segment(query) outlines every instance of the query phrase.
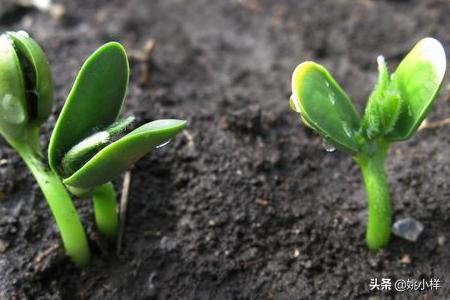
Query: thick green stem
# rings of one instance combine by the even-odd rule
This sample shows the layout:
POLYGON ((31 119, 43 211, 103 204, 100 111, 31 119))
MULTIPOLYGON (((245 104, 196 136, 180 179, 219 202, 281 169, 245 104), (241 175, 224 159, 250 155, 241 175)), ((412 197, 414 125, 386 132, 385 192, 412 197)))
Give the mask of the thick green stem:
MULTIPOLYGON (((23 159, 37 181, 47 201, 59 229, 65 249, 67 254, 77 266, 83 267, 89 262, 90 256, 89 248, 85 232, 78 214, 73 204, 72 200, 60 179, 54 172, 42 163, 42 159, 35 142, 26 143, 14 141, 10 143, 23 159)), ((36 139, 30 136, 30 141, 36 141, 36 139)), ((36 134, 30 134, 33 136, 36 134)))
POLYGON ((94 209, 95 220, 97 228, 102 235, 110 239, 115 239, 118 229, 118 218, 117 211, 116 196, 113 185, 110 183, 108 183, 95 188, 92 194, 94 209))
POLYGON ((387 245, 390 239, 391 229, 391 224, 392 212, 387 179, 385 168, 385 158, 388 148, 388 144, 383 142, 379 142, 372 153, 360 155, 355 158, 361 169, 366 187, 368 200, 368 222, 366 236, 366 241, 369 249, 376 251, 387 245))

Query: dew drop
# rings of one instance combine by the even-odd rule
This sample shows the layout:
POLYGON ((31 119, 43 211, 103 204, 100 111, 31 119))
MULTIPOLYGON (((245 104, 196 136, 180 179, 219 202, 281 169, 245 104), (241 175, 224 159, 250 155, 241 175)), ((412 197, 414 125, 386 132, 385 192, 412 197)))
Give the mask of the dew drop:
POLYGON ((336 149, 336 147, 330 143, 327 139, 323 139, 322 142, 322 147, 328 152, 334 152, 336 149))
POLYGON ((155 147, 157 148, 161 148, 167 145, 172 141, 170 140, 168 140, 163 143, 155 147))
POLYGON ((326 87, 329 88, 330 86, 329 82, 327 81, 325 81, 326 87))
POLYGON ((346 135, 350 138, 353 137, 353 131, 352 129, 346 121, 341 121, 342 126, 346 135))
POLYGON ((7 122, 13 124, 20 124, 24 122, 26 117, 26 113, 23 107, 22 107, 19 99, 11 94, 6 94, 3 97, 2 101, 1 99, 2 110, 3 108, 2 118, 7 122))

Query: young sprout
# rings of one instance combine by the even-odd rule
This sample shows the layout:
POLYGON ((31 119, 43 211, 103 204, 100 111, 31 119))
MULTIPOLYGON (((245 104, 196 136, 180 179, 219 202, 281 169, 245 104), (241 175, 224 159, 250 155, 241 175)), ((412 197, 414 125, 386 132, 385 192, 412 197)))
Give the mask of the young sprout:
POLYGON ((171 139, 186 126, 186 121, 180 120, 160 120, 148 123, 124 135, 128 126, 134 121, 134 117, 118 118, 120 113, 128 85, 129 69, 128 60, 124 49, 119 43, 111 42, 102 46, 89 57, 82 67, 76 79, 73 87, 58 119, 50 140, 49 151, 49 162, 52 169, 63 178, 63 182, 72 193, 78 196, 92 196, 94 207, 94 214, 97 227, 100 233, 109 238, 114 239, 118 228, 118 218, 116 210, 116 196, 112 185, 110 181, 118 176, 143 156, 155 148, 171 139))
POLYGON ((408 139, 415 133, 427 114, 441 87, 446 67, 446 57, 442 45, 434 38, 424 38, 405 57, 390 77, 383 57, 379 56, 377 60, 379 73, 378 82, 370 96, 362 120, 349 98, 344 91, 324 67, 314 62, 304 62, 295 68, 292 79, 292 95, 290 99, 290 107, 299 114, 304 123, 323 136, 326 142, 338 149, 351 154, 361 169, 368 195, 368 223, 366 235, 366 242, 369 248, 375 251, 387 245, 390 238, 392 212, 385 168, 385 158, 391 143, 408 139))
POLYGON ((53 103, 53 84, 49 65, 46 56, 38 44, 24 32, 8 32, 0 36, 0 133, 11 146, 17 151, 33 174, 47 200, 60 231, 64 246, 68 254, 77 265, 85 265, 89 259, 89 248, 82 224, 70 197, 57 175, 46 166, 39 139, 39 132, 40 126, 49 117, 53 103))
POLYGON ((76 80, 55 127, 50 142, 48 159, 51 168, 47 167, 39 140, 40 127, 50 115, 53 103, 53 83, 49 65, 46 57, 39 45, 24 32, 8 32, 0 36, 0 128, 0 133, 11 146, 17 151, 33 174, 42 190, 58 226, 66 252, 77 266, 83 266, 88 263, 90 255, 87 239, 78 214, 66 187, 75 195, 91 195, 93 199, 95 218, 99 231, 107 237, 114 238, 117 231, 117 218, 115 192, 110 181, 150 151, 172 138, 186 126, 186 122, 182 120, 158 120, 143 125, 127 134, 122 134, 134 119, 133 117, 118 119, 128 84, 129 68, 126 53, 120 44, 113 42, 100 47, 84 64, 76 80))

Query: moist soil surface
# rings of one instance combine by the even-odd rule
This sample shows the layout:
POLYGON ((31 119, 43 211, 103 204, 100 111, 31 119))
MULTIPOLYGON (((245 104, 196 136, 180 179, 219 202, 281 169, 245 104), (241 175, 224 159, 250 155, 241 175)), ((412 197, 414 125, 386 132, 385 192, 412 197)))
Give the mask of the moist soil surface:
MULTIPOLYGON (((412 299, 448 299, 450 292, 450 125, 420 130, 410 141, 394 144, 391 148, 387 164, 395 220, 411 216, 424 224, 424 231, 415 243, 395 237, 387 248, 376 254, 369 253, 364 241, 367 205, 360 172, 350 156, 340 152, 326 153, 319 137, 299 122, 298 116, 289 109, 290 77, 295 66, 305 60, 315 60, 325 65, 348 92, 361 112, 376 79, 376 55, 384 54, 392 71, 409 49, 422 37, 435 36, 448 48, 450 44, 450 3, 446 1, 393 1, 353 0, 327 1, 191 0, 61 1, 49 12, 17 7, 12 1, 4 1, 0 8, 0 30, 26 30, 40 43, 48 54, 54 76, 56 99, 54 113, 43 129, 42 144, 47 145, 52 127, 83 61, 102 43, 115 39, 126 46, 130 58, 131 78, 124 114, 136 114, 139 123, 161 118, 186 118, 190 127, 170 143, 143 158, 131 171, 131 183, 122 250, 117 256, 115 247, 96 235, 90 200, 82 199, 75 201, 86 226, 93 254, 92 263, 83 270, 76 269, 64 255, 56 226, 43 196, 24 164, 4 141, 0 141, 0 299, 412 299), (442 287, 434 291, 370 291, 370 279, 439 280, 442 287), (156 47, 150 56, 146 50, 153 39, 156 47)), ((429 116, 429 121, 443 120, 450 115, 448 76, 429 116)), ((118 178, 114 184, 120 195, 122 179, 118 178)))

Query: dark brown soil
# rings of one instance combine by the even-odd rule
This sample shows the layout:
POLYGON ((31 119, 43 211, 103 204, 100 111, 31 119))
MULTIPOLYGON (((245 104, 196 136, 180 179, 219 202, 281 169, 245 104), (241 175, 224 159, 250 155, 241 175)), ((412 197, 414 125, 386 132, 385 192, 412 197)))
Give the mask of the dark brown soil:
MULTIPOLYGON (((67 14, 59 19, 33 9, 18 8, 6 0, 0 7, 0 30, 27 30, 47 51, 54 72, 57 101, 55 113, 44 130, 43 143, 47 143, 51 128, 83 60, 97 47, 106 41, 117 40, 125 44, 130 54, 132 74, 126 111, 135 113, 140 122, 169 117, 186 118, 189 122, 188 133, 177 137, 170 145, 147 156, 132 169, 132 181, 122 255, 115 257, 113 247, 106 247, 96 238, 89 200, 77 201, 89 234, 93 255, 92 265, 81 271, 74 268, 62 252, 58 233, 43 196, 22 162, 4 141, 0 139, 0 248, 6 247, 0 255, 0 299, 374 299, 448 299, 450 292, 450 126, 423 130, 408 142, 393 145, 387 165, 396 219, 411 215, 426 226, 416 244, 394 237, 390 246, 376 255, 369 253, 364 244, 366 197, 359 170, 350 157, 338 152, 330 154, 322 150, 319 137, 300 124, 288 106, 291 71, 302 60, 313 59, 327 66, 362 110, 376 77, 375 55, 384 54, 393 69, 412 45, 424 36, 435 36, 449 49, 450 43, 450 3, 446 0, 412 1, 338 0, 280 1, 238 0, 228 1, 134 0, 68 1, 63 2, 67 14), (436 292, 369 292, 370 278, 440 279, 442 287, 436 292), (150 38, 155 40, 157 48, 149 60, 141 60, 138 55, 150 38)), ((429 117, 431 121, 450 116, 448 79, 429 117)), ((120 190, 121 179, 115 185, 120 190)))

